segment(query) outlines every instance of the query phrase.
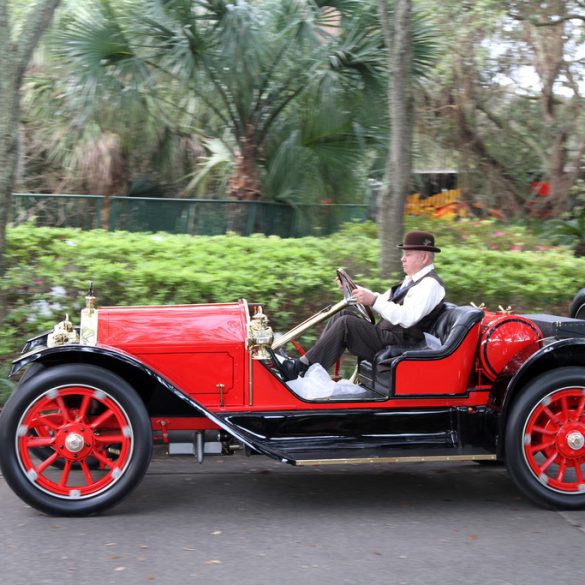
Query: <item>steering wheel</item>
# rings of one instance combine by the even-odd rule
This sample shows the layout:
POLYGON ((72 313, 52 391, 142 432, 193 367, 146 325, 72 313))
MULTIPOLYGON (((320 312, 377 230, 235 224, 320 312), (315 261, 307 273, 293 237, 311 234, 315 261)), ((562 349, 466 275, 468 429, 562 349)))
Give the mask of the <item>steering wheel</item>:
POLYGON ((358 287, 345 270, 338 268, 337 271, 337 277, 341 283, 345 300, 350 302, 351 306, 355 307, 360 317, 361 317, 373 324, 376 321, 374 315, 370 307, 356 302, 352 298, 352 291, 358 287))

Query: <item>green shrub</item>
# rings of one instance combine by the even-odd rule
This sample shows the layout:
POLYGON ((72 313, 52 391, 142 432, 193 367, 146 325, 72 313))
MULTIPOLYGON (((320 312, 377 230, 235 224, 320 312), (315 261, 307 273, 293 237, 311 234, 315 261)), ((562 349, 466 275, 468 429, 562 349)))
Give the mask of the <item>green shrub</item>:
MULTIPOLYGON (((274 330, 284 331, 324 306, 340 299, 335 280, 335 268, 343 265, 359 283, 379 291, 388 288, 389 278, 379 275, 377 231, 374 224, 351 224, 335 235, 322 238, 283 239, 258 235, 242 237, 233 234, 211 237, 194 237, 162 233, 148 234, 44 228, 25 225, 9 229, 8 271, 0 286, 8 300, 6 318, 0 331, 0 368, 5 368, 27 338, 50 328, 67 313, 76 324, 89 281, 93 279, 99 305, 155 304, 229 302, 241 298, 264 304, 274 330)), ((437 267, 447 287, 449 300, 461 304, 484 302, 490 309, 510 305, 517 311, 541 311, 565 313, 575 292, 584 286, 585 259, 575 259, 566 248, 547 249, 522 226, 500 227, 491 222, 424 223, 418 221, 417 226, 433 230, 443 251, 437 258, 437 267), (510 251, 519 244, 527 252, 510 251), (499 249, 490 249, 495 238, 499 249)), ((304 344, 311 344, 317 331, 306 335, 304 344)))

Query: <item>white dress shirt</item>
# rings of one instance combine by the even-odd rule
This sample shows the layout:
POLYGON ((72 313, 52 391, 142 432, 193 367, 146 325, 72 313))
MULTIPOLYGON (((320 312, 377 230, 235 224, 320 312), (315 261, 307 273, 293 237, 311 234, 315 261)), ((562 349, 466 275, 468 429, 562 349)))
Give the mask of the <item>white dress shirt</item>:
POLYGON ((409 285, 411 281, 419 283, 408 290, 401 305, 388 300, 391 296, 391 289, 382 294, 378 294, 377 298, 372 307, 383 318, 393 324, 407 328, 415 324, 432 311, 445 296, 445 289, 435 278, 425 276, 435 268, 432 263, 421 270, 411 277, 406 277, 402 283, 403 287, 409 285))

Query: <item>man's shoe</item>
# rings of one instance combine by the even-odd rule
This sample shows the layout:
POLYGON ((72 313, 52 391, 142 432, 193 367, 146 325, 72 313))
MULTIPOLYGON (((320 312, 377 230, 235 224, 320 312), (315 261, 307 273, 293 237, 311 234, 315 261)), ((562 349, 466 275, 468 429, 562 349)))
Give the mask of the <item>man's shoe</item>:
POLYGON ((300 359, 285 359, 281 364, 281 368, 286 381, 294 380, 303 374, 307 371, 309 366, 301 361, 300 359))

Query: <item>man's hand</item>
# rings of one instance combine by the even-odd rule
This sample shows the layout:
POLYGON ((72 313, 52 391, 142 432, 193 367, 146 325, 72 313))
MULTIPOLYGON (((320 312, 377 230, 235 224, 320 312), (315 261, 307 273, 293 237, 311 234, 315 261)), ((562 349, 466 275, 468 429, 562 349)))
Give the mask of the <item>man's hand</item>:
POLYGON ((352 298, 357 302, 363 305, 368 306, 372 306, 376 300, 377 294, 365 288, 358 286, 352 293, 352 298))

